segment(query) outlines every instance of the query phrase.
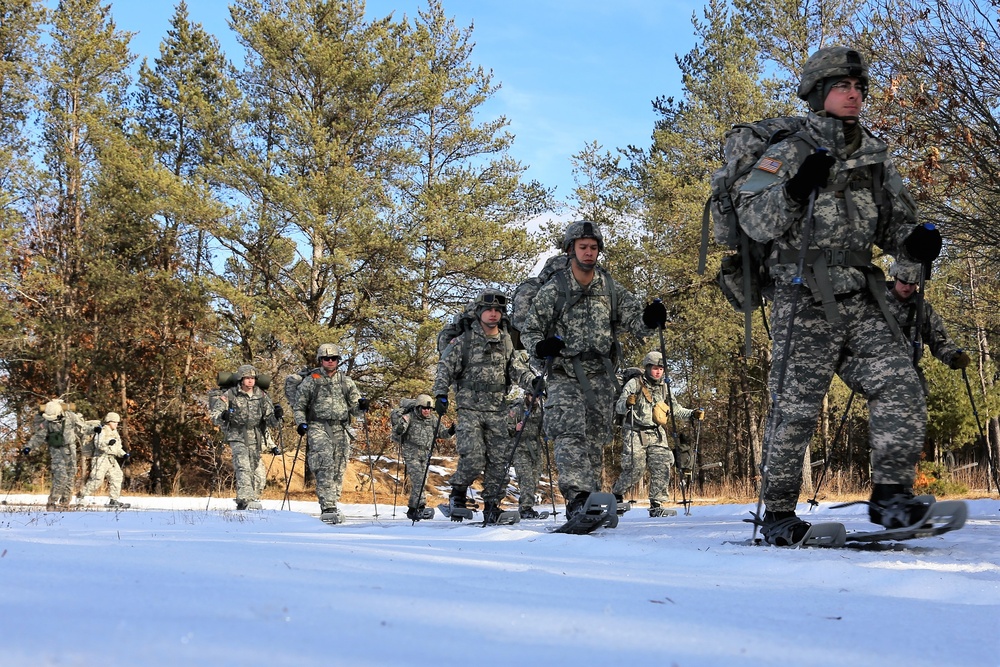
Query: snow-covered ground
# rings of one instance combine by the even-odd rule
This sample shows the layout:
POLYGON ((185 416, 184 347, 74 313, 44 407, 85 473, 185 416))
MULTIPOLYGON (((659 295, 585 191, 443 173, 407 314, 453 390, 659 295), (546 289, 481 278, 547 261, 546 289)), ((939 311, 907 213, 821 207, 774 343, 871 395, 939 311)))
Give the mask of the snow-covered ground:
MULTIPOLYGON (((231 500, 134 497, 131 510, 51 512, 12 505, 0 508, 0 666, 131 666, 490 665, 654 665, 658 667, 707 665, 998 666, 1000 657, 1000 499, 973 500, 965 529, 937 537, 862 549, 782 549, 748 544, 753 528, 741 521, 752 507, 743 505, 694 506, 690 516, 654 519, 638 508, 625 515, 617 528, 583 536, 551 534, 554 519, 487 528, 451 522, 440 516, 411 526, 402 509, 383 506, 345 505, 347 523, 331 527, 318 521, 316 503, 298 502, 279 512, 280 501, 264 501, 264 512, 235 512, 231 500)), ((848 530, 869 529, 863 505, 834 511, 824 504, 812 515, 846 522, 848 530)), ((44 503, 44 497, 14 495, 8 503, 44 503)))

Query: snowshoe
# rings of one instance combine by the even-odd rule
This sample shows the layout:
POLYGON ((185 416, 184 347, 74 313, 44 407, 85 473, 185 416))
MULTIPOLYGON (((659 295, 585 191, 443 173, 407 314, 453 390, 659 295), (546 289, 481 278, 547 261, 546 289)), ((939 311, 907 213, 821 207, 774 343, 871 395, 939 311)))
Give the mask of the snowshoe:
POLYGON ((553 531, 557 533, 580 534, 587 534, 601 527, 615 528, 618 524, 617 501, 614 495, 609 493, 580 493, 570 504, 567 509, 568 520, 553 531))
POLYGON ((486 503, 483 513, 483 525, 511 525, 520 521, 520 515, 518 511, 504 511, 498 506, 492 503, 486 503))
POLYGON ((320 520, 331 525, 341 524, 344 520, 344 514, 336 507, 324 508, 319 516, 320 520))
POLYGON ((467 508, 467 502, 466 495, 467 487, 463 486, 454 486, 449 497, 448 511, 446 515, 453 521, 461 523, 464 519, 473 519, 473 511, 467 508))
POLYGON ((622 494, 614 494, 616 501, 616 514, 619 516, 623 516, 625 512, 629 511, 632 506, 632 501, 625 502, 622 494))
POLYGON ((540 513, 530 506, 526 506, 519 509, 519 515, 522 520, 534 520, 542 518, 540 513))
POLYGON ((797 517, 793 511, 765 511, 763 518, 754 515, 754 519, 744 519, 760 527, 764 541, 773 546, 790 547, 804 547, 808 546, 831 547, 844 546, 847 531, 842 524, 836 522, 811 524, 797 517))
POLYGON ((929 509, 935 502, 935 497, 931 495, 914 496, 912 492, 901 485, 883 484, 876 484, 873 488, 872 496, 869 502, 869 517, 872 522, 883 526, 888 529, 904 528, 918 525, 922 518, 927 514, 929 509))
MULTIPOLYGON (((848 533, 845 539, 849 542, 865 542, 898 541, 934 536, 962 528, 968 516, 968 509, 966 503, 962 501, 938 501, 932 503, 923 515, 916 519, 912 525, 869 532, 856 532, 848 533)), ((931 496, 918 496, 914 498, 928 498, 931 496)))
POLYGON ((130 504, 121 502, 115 499, 110 499, 107 505, 108 508, 117 509, 126 509, 130 508, 130 504))
POLYGON ((673 509, 656 506, 651 506, 648 511, 650 517, 655 518, 677 516, 677 511, 673 509))

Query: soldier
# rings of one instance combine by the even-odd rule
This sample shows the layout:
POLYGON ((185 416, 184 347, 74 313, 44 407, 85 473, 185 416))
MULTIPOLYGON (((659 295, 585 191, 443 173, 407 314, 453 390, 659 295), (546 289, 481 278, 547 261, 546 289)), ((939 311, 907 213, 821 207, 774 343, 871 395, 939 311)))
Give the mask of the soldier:
POLYGON ((399 422, 393 430, 394 440, 400 443, 407 477, 410 485, 410 492, 406 516, 414 522, 425 518, 426 500, 425 489, 423 483, 426 479, 428 459, 433 445, 434 432, 437 425, 436 420, 432 419, 433 399, 428 394, 420 394, 416 398, 412 409, 402 415, 399 422))
MULTIPOLYGON (((514 453, 513 463, 517 473, 519 496, 519 514, 522 519, 537 519, 541 515, 533 508, 542 468, 542 447, 546 446, 542 430, 543 411, 540 405, 531 406, 536 400, 533 393, 524 393, 523 398, 513 401, 510 406, 509 412, 511 425, 510 434, 513 443, 520 431, 520 440, 514 453)), ((542 401, 544 397, 538 397, 538 403, 542 401)))
POLYGON ((350 427, 351 418, 369 410, 369 400, 362 397, 354 382, 338 368, 341 357, 340 347, 330 343, 323 343, 317 350, 316 359, 320 366, 312 370, 301 382, 292 408, 299 435, 307 438, 307 462, 316 479, 316 493, 321 509, 321 519, 329 523, 343 522, 343 513, 337 508, 354 434, 350 427))
MULTIPOLYGON (((670 409, 676 419, 704 420, 704 411, 700 409, 688 409, 679 405, 672 395, 668 398, 662 355, 659 351, 651 351, 642 359, 643 375, 628 380, 615 405, 615 412, 625 415, 622 425, 623 435, 622 472, 612 489, 620 503, 626 490, 641 481, 648 467, 650 476, 649 493, 649 515, 653 517, 666 516, 661 506, 669 501, 670 470, 675 464, 672 439, 666 430, 670 422, 670 409)), ((689 480, 693 464, 688 446, 682 443, 678 447, 679 466, 685 482, 689 480)))
POLYGON ((903 336, 912 343, 913 363, 918 373, 925 396, 928 392, 926 379, 920 364, 925 342, 930 349, 932 355, 955 371, 967 368, 971 361, 970 356, 955 344, 948 335, 941 317, 925 299, 919 304, 920 297, 917 293, 922 265, 897 259, 890 268, 890 274, 895 279, 887 283, 887 302, 901 329, 903 336), (914 331, 919 316, 920 326, 919 332, 914 331), (920 308, 923 313, 918 315, 920 308))
POLYGON ((483 475, 484 523, 495 523, 501 514, 499 506, 506 493, 510 439, 508 435, 506 396, 514 384, 530 391, 536 375, 516 352, 509 334, 501 325, 506 313, 507 297, 496 290, 483 289, 474 301, 475 320, 468 331, 452 339, 442 354, 437 368, 433 391, 436 397, 435 410, 442 416, 447 410, 449 389, 454 384, 457 408, 456 444, 459 456, 456 470, 450 480, 452 487, 448 503, 451 509, 466 509, 467 487, 481 474, 483 475))
POLYGON ((570 267, 554 274, 539 290, 529 310, 521 335, 522 343, 540 359, 552 358, 543 428, 553 442, 560 490, 567 502, 567 519, 583 510, 590 492, 600 491, 603 447, 612 439, 612 412, 617 386, 615 368, 620 356, 617 337, 624 330, 644 339, 666 324, 666 308, 659 300, 643 308, 641 302, 598 267, 598 255, 604 248, 603 236, 596 224, 588 221, 570 223, 564 234, 562 249, 570 258, 570 267))
POLYGON ((220 396, 210 414, 213 421, 221 427, 231 451, 236 485, 236 510, 261 510, 260 497, 266 483, 266 473, 261 454, 266 451, 277 454, 277 448, 271 445, 265 431, 267 426, 276 427, 283 414, 281 406, 275 406, 268 394, 256 386, 257 372, 253 365, 241 365, 233 376, 238 385, 230 388, 220 396))
POLYGON ((94 455, 91 465, 91 473, 87 482, 77 495, 80 501, 97 490, 107 478, 110 499, 107 506, 112 508, 125 509, 129 508, 130 504, 120 502, 120 498, 123 475, 118 459, 130 456, 123 447, 121 434, 117 431, 121 418, 117 412, 108 412, 105 418, 103 427, 95 427, 94 455))
POLYGON ((933 226, 918 226, 915 203, 888 157, 887 147, 858 122, 868 91, 868 68, 858 51, 837 45, 816 51, 804 66, 797 94, 811 107, 802 130, 770 146, 755 165, 738 195, 737 210, 742 229, 757 242, 775 241, 768 265, 776 286, 771 318, 773 364, 769 382, 772 402, 766 439, 768 471, 761 493, 767 510, 758 519, 767 543, 785 545, 800 541, 810 526, 795 515, 804 454, 814 432, 821 401, 835 372, 850 386, 858 386, 869 399, 873 490, 869 507, 870 519, 887 527, 906 526, 925 513, 926 505, 912 495, 915 466, 924 439, 926 410, 918 378, 906 355, 897 325, 886 305, 882 274, 871 264, 872 246, 916 261, 932 261, 940 251, 941 236, 933 226), (808 248, 799 253, 803 239, 808 239, 808 248))
POLYGON ((47 509, 67 509, 72 497, 77 465, 77 425, 82 419, 59 399, 54 399, 45 404, 35 422, 35 430, 22 452, 26 455, 43 444, 48 447, 50 458, 50 469, 52 480, 52 487, 47 503, 47 509))

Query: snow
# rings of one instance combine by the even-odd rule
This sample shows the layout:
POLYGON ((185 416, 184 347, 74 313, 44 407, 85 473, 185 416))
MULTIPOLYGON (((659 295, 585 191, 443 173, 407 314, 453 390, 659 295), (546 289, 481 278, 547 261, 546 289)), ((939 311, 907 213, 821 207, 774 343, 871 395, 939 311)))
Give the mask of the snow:
MULTIPOLYGON (((742 521, 752 506, 695 504, 689 516, 652 519, 639 507, 623 516, 618 527, 583 536, 550 534, 557 521, 525 521, 510 527, 481 527, 437 517, 411 526, 404 509, 369 505, 342 505, 348 522, 334 527, 319 522, 316 503, 295 501, 280 512, 280 501, 265 500, 263 512, 235 512, 231 499, 123 497, 132 510, 51 512, 14 503, 44 503, 44 497, 12 495, 0 510, 0 616, 3 620, 2 666, 204 666, 505 664, 514 665, 658 665, 800 665, 1000 666, 1000 500, 969 500, 970 516, 964 529, 936 537, 862 549, 782 549, 748 544, 753 528, 742 521)), ((814 519, 843 521, 849 530, 870 530, 863 505, 834 510, 826 503, 813 512, 814 519)))

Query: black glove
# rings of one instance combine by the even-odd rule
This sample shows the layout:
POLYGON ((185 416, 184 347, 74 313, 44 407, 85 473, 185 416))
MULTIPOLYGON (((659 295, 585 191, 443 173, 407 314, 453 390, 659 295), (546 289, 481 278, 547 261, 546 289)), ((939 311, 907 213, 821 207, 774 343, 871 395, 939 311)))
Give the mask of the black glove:
POLYGON ((30 454, 31 450, 29 447, 23 447, 25 448, 21 449, 21 454, 25 455, 26 456, 30 454))
POLYGON ((825 150, 819 150, 807 156, 796 173, 785 185, 785 191, 789 197, 801 205, 806 203, 814 190, 822 188, 828 184, 830 171, 837 160, 825 150))
POLYGON ((273 447, 272 447, 270 451, 272 455, 276 456, 280 454, 281 452, 279 448, 280 447, 275 446, 273 447))
POLYGON ((951 369, 958 370, 967 368, 971 362, 970 356, 966 352, 959 350, 951 359, 949 365, 951 369))
POLYGON ((102 427, 100 426, 95 426, 93 429, 93 433, 96 434, 100 434, 102 431, 102 427))
POLYGON ((283 419, 284 413, 282 406, 278 405, 274 405, 273 409, 273 413, 275 420, 280 421, 283 419))
POLYGON ((121 458, 124 463, 130 459, 130 454, 129 452, 125 452, 122 456, 121 458))
POLYGON ((299 436, 303 436, 307 433, 308 423, 302 423, 297 426, 296 431, 299 436))
POLYGON ((449 427, 447 432, 449 436, 454 436, 456 432, 456 424, 452 423, 449 427))
POLYGON ((445 395, 438 395, 435 399, 434 407, 435 411, 439 416, 443 416, 447 412, 448 406, 448 397, 445 395))
POLYGON ((538 396, 545 392, 545 378, 542 376, 537 376, 531 380, 531 389, 533 395, 538 396))
POLYGON ((535 355, 537 358, 544 359, 551 357, 559 357, 566 344, 562 339, 556 336, 551 336, 538 342, 535 347, 535 355))
POLYGON ((226 424, 229 424, 231 417, 231 410, 227 410, 222 412, 220 416, 221 421, 226 424))
POLYGON ((366 398, 358 398, 358 409, 364 412, 368 411, 370 407, 370 400, 366 398))
POLYGON ((117 440, 115 439, 113 439, 108 442, 109 447, 113 447, 117 442, 117 440))
POLYGON ((926 265, 934 261, 939 256, 942 246, 942 238, 940 233, 933 224, 927 223, 916 226, 904 242, 905 248, 910 257, 922 263, 926 265))
POLYGON ((656 299, 644 308, 642 315, 643 324, 649 329, 656 329, 665 327, 667 318, 667 314, 665 306, 660 299, 656 299))

